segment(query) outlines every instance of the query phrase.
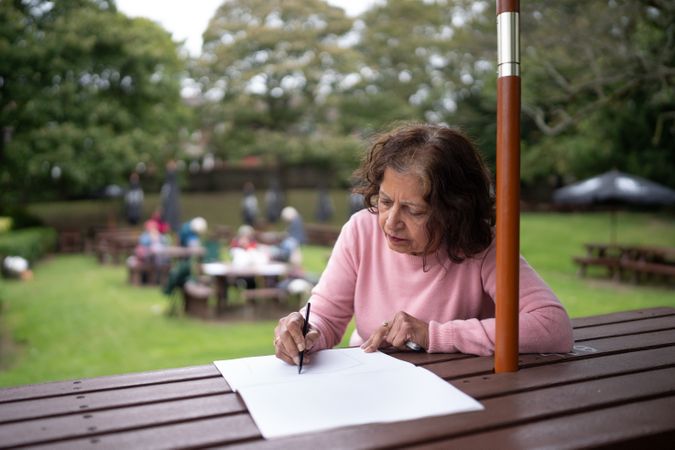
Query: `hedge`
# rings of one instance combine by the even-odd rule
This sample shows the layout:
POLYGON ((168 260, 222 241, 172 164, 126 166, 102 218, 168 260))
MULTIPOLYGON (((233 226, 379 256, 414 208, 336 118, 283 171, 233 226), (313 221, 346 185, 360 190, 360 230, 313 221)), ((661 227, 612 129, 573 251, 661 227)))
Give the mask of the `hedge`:
POLYGON ((45 227, 35 227, 0 233, 0 258, 7 256, 20 256, 28 260, 31 264, 33 263, 55 248, 57 240, 57 233, 53 228, 45 227))

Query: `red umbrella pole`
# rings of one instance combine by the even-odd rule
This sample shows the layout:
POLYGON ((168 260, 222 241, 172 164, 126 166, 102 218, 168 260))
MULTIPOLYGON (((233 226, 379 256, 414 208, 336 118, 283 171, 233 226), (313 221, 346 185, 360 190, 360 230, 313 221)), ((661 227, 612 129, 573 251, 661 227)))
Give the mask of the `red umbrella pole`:
POLYGON ((513 372, 518 370, 518 334, 519 248, 520 118, 521 100, 519 38, 519 0, 497 0, 498 48, 497 109, 496 198, 496 252, 497 264, 496 287, 496 323, 495 372, 513 372))

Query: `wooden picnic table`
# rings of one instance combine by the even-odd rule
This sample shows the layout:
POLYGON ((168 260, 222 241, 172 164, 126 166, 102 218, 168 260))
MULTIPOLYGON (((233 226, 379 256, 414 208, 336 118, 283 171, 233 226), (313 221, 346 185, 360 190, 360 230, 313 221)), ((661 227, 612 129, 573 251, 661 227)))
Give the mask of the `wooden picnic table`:
POLYGON ((244 266, 238 266, 231 263, 219 262, 203 263, 201 267, 202 273, 213 278, 216 287, 217 307, 217 313, 222 314, 226 312, 228 307, 228 290, 230 286, 236 286, 238 279, 250 278, 256 280, 256 286, 250 289, 242 290, 242 295, 248 300, 261 297, 279 299, 285 295, 284 291, 276 287, 279 281, 290 273, 292 269, 290 264, 272 261, 263 263, 244 266))
POLYGON ((649 262, 667 262, 671 260, 675 260, 675 248, 671 247, 663 246, 624 244, 592 243, 584 243, 587 252, 587 256, 600 258, 613 257, 621 259, 642 260, 649 262))
POLYGON ((100 263, 105 263, 110 262, 114 264, 119 264, 127 257, 132 254, 138 242, 141 231, 135 228, 121 228, 117 229, 107 229, 101 230, 96 234, 95 239, 94 250, 100 263))
POLYGON ((203 257, 206 252, 204 247, 200 246, 183 247, 170 245, 172 246, 165 246, 158 250, 148 250, 147 258, 139 258, 135 256, 127 259, 128 280, 130 284, 139 285, 146 283, 152 285, 161 285, 165 284, 168 278, 170 269, 176 261, 194 257, 199 258, 203 257))
POLYGON ((675 432, 675 308, 665 307, 573 319, 576 346, 571 354, 520 354, 518 372, 493 374, 493 358, 455 354, 393 353, 397 357, 426 368, 481 402, 485 410, 395 423, 353 426, 271 440, 263 439, 240 397, 234 393, 212 364, 199 366, 14 387, 0 390, 0 448, 23 447, 56 449, 183 448, 209 447, 285 449, 348 448, 490 448, 509 449, 540 448, 671 448, 675 432))
POLYGON ((642 275, 649 277, 662 277, 666 279, 675 277, 675 248, 662 246, 596 243, 585 243, 586 255, 573 257, 573 261, 579 266, 579 274, 585 277, 588 266, 595 266, 607 268, 608 276, 619 282, 626 273, 632 274, 632 278, 635 282, 639 282, 642 275))

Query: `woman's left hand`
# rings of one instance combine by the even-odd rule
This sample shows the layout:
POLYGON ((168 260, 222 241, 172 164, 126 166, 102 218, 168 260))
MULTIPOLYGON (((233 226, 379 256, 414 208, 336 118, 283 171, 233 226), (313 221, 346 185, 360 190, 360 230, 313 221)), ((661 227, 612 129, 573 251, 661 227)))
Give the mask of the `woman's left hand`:
POLYGON ((428 349, 428 323, 418 319, 403 311, 399 311, 391 321, 386 321, 378 328, 373 333, 360 347, 367 352, 373 352, 381 348, 391 346, 400 349, 407 349, 406 342, 411 341, 419 345, 424 349, 428 349))

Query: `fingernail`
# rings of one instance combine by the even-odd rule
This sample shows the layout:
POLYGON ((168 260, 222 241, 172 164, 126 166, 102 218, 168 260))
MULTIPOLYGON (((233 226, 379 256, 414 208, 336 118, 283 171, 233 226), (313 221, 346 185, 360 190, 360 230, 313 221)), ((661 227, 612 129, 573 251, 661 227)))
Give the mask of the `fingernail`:
POLYGON ((300 364, 300 360, 298 356, 294 356, 296 357, 293 357, 293 360, 296 365, 299 365, 300 364))
POLYGON ((304 343, 300 343, 299 345, 298 343, 298 350, 300 351, 304 351, 305 349, 304 343))

